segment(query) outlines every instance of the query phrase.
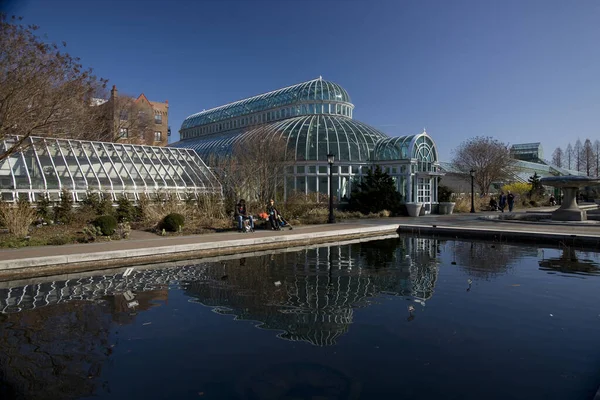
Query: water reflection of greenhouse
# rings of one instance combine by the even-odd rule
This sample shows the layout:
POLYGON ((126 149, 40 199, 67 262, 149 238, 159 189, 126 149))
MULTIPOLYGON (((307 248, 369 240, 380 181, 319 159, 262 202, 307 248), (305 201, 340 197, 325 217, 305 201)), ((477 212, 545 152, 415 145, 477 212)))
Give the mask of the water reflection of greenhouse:
POLYGON ((204 279, 204 267, 196 266, 187 266, 162 269, 137 270, 126 276, 122 272, 110 275, 89 276, 77 279, 57 280, 16 287, 0 288, 0 313, 13 313, 71 301, 91 301, 100 299, 107 296, 128 292, 139 292, 152 291, 174 282, 204 279))
POLYGON ((353 320, 354 308, 368 306, 373 298, 381 294, 409 297, 422 304, 433 295, 438 270, 437 261, 437 241, 432 239, 405 238, 367 243, 316 248, 292 253, 286 253, 249 259, 242 262, 235 260, 211 267, 206 271, 207 280, 191 282, 186 291, 200 303, 212 307, 215 313, 234 315, 236 319, 258 321, 257 327, 282 331, 277 337, 294 341, 303 341, 320 346, 334 345, 339 337, 346 333, 353 320))
POLYGON ((433 239, 407 238, 376 241, 306 249, 302 251, 267 255, 253 258, 229 260, 219 263, 158 269, 136 270, 126 276, 122 272, 110 275, 88 276, 77 279, 56 280, 28 285, 0 289, 0 313, 13 313, 73 301, 95 301, 114 295, 132 293, 132 303, 136 293, 163 289, 174 283, 180 284, 195 301, 211 307, 215 313, 235 315, 237 319, 259 321, 259 327, 281 331, 277 337, 293 341, 305 341, 315 345, 323 346, 335 344, 337 339, 347 332, 352 322, 355 308, 368 306, 373 298, 381 294, 409 297, 422 304, 432 297, 438 273, 437 260, 438 243, 433 239))

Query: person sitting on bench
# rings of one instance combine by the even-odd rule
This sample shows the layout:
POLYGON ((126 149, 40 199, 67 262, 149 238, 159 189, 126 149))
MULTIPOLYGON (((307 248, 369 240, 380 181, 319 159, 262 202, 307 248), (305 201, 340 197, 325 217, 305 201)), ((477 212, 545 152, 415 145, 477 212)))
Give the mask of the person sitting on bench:
POLYGON ((275 208, 273 199, 269 199, 269 203, 267 206, 267 212, 271 228, 271 229, 276 230, 281 230, 279 222, 279 213, 277 209, 275 208))
POLYGON ((244 199, 240 199, 240 200, 236 206, 236 216, 238 224, 238 230, 243 233, 244 229, 244 219, 249 221, 250 230, 254 230, 254 224, 253 217, 247 213, 246 204, 244 199))

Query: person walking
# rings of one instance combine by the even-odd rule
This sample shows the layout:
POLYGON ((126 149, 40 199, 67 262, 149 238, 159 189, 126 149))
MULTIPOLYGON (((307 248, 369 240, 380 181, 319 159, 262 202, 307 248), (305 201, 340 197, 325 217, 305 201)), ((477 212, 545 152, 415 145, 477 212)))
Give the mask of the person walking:
POLYGON ((506 202, 507 198, 503 191, 501 191, 500 194, 499 199, 499 203, 498 201, 500 211, 503 212, 506 205, 506 202))
POLYGON ((509 210, 509 212, 511 212, 513 211, 514 203, 515 196, 509 191, 511 190, 507 191, 507 202, 509 210))

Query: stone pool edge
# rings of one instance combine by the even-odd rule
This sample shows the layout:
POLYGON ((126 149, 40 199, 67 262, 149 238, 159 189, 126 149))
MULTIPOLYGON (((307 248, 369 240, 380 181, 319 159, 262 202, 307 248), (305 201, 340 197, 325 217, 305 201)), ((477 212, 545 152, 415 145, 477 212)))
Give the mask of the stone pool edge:
POLYGON ((29 258, 4 260, 0 261, 0 281, 54 275, 60 273, 93 271, 103 269, 113 269, 161 262, 193 259, 267 250, 327 243, 353 239, 383 236, 396 232, 398 225, 394 224, 318 232, 304 233, 276 236, 253 237, 241 239, 227 240, 214 240, 205 242, 165 246, 144 247, 107 251, 57 255, 29 258))
POLYGON ((393 233, 454 239, 458 238, 463 239, 488 240, 496 242, 504 242, 562 246, 573 246, 600 249, 600 229, 598 234, 587 232, 580 234, 560 232, 560 228, 555 232, 538 230, 530 224, 526 229, 512 229, 505 227, 482 227, 427 224, 399 224, 395 223, 374 226, 350 227, 336 226, 337 229, 313 232, 263 236, 248 236, 224 239, 210 238, 210 240, 193 243, 155 246, 150 240, 126 249, 98 251, 51 255, 50 248, 47 256, 0 260, 0 281, 48 276, 64 273, 70 273, 146 265, 156 263, 203 258, 311 245, 388 235, 393 233))
POLYGON ((396 231, 397 234, 423 235, 433 237, 488 240, 496 242, 525 243, 532 244, 581 247, 596 249, 600 249, 600 234, 595 235, 591 234, 576 234, 556 232, 546 232, 531 230, 513 230, 505 228, 493 230, 486 228, 464 227, 454 226, 420 225, 400 225, 396 231))

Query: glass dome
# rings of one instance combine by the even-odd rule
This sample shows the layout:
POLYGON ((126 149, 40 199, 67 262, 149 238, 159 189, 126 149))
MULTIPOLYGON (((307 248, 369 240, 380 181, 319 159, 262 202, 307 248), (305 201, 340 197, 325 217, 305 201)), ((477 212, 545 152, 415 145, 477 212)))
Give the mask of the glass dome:
POLYGON ((270 137, 279 136, 284 138, 288 144, 288 150, 295 151, 292 158, 296 161, 327 161, 327 154, 331 152, 336 155, 336 162, 369 162, 371 152, 377 142, 387 138, 387 135, 368 125, 342 116, 328 115, 313 115, 296 117, 257 127, 244 132, 230 132, 209 138, 196 138, 173 143, 173 147, 184 147, 196 150, 203 159, 208 159, 210 155, 223 155, 230 154, 235 144, 251 139, 256 135, 270 137))
POLYGON ((378 141, 374 147, 373 156, 373 161, 384 161, 417 159, 421 161, 434 162, 438 161, 437 149, 434 142, 428 134, 424 131, 422 134, 415 135, 387 138, 378 141))
POLYGON ((252 114, 266 110, 275 109, 288 105, 307 102, 324 102, 347 103, 351 106, 351 100, 346 90, 338 84, 324 80, 320 77, 316 79, 241 100, 194 114, 186 118, 182 124, 181 130, 226 120, 232 118, 252 114))

